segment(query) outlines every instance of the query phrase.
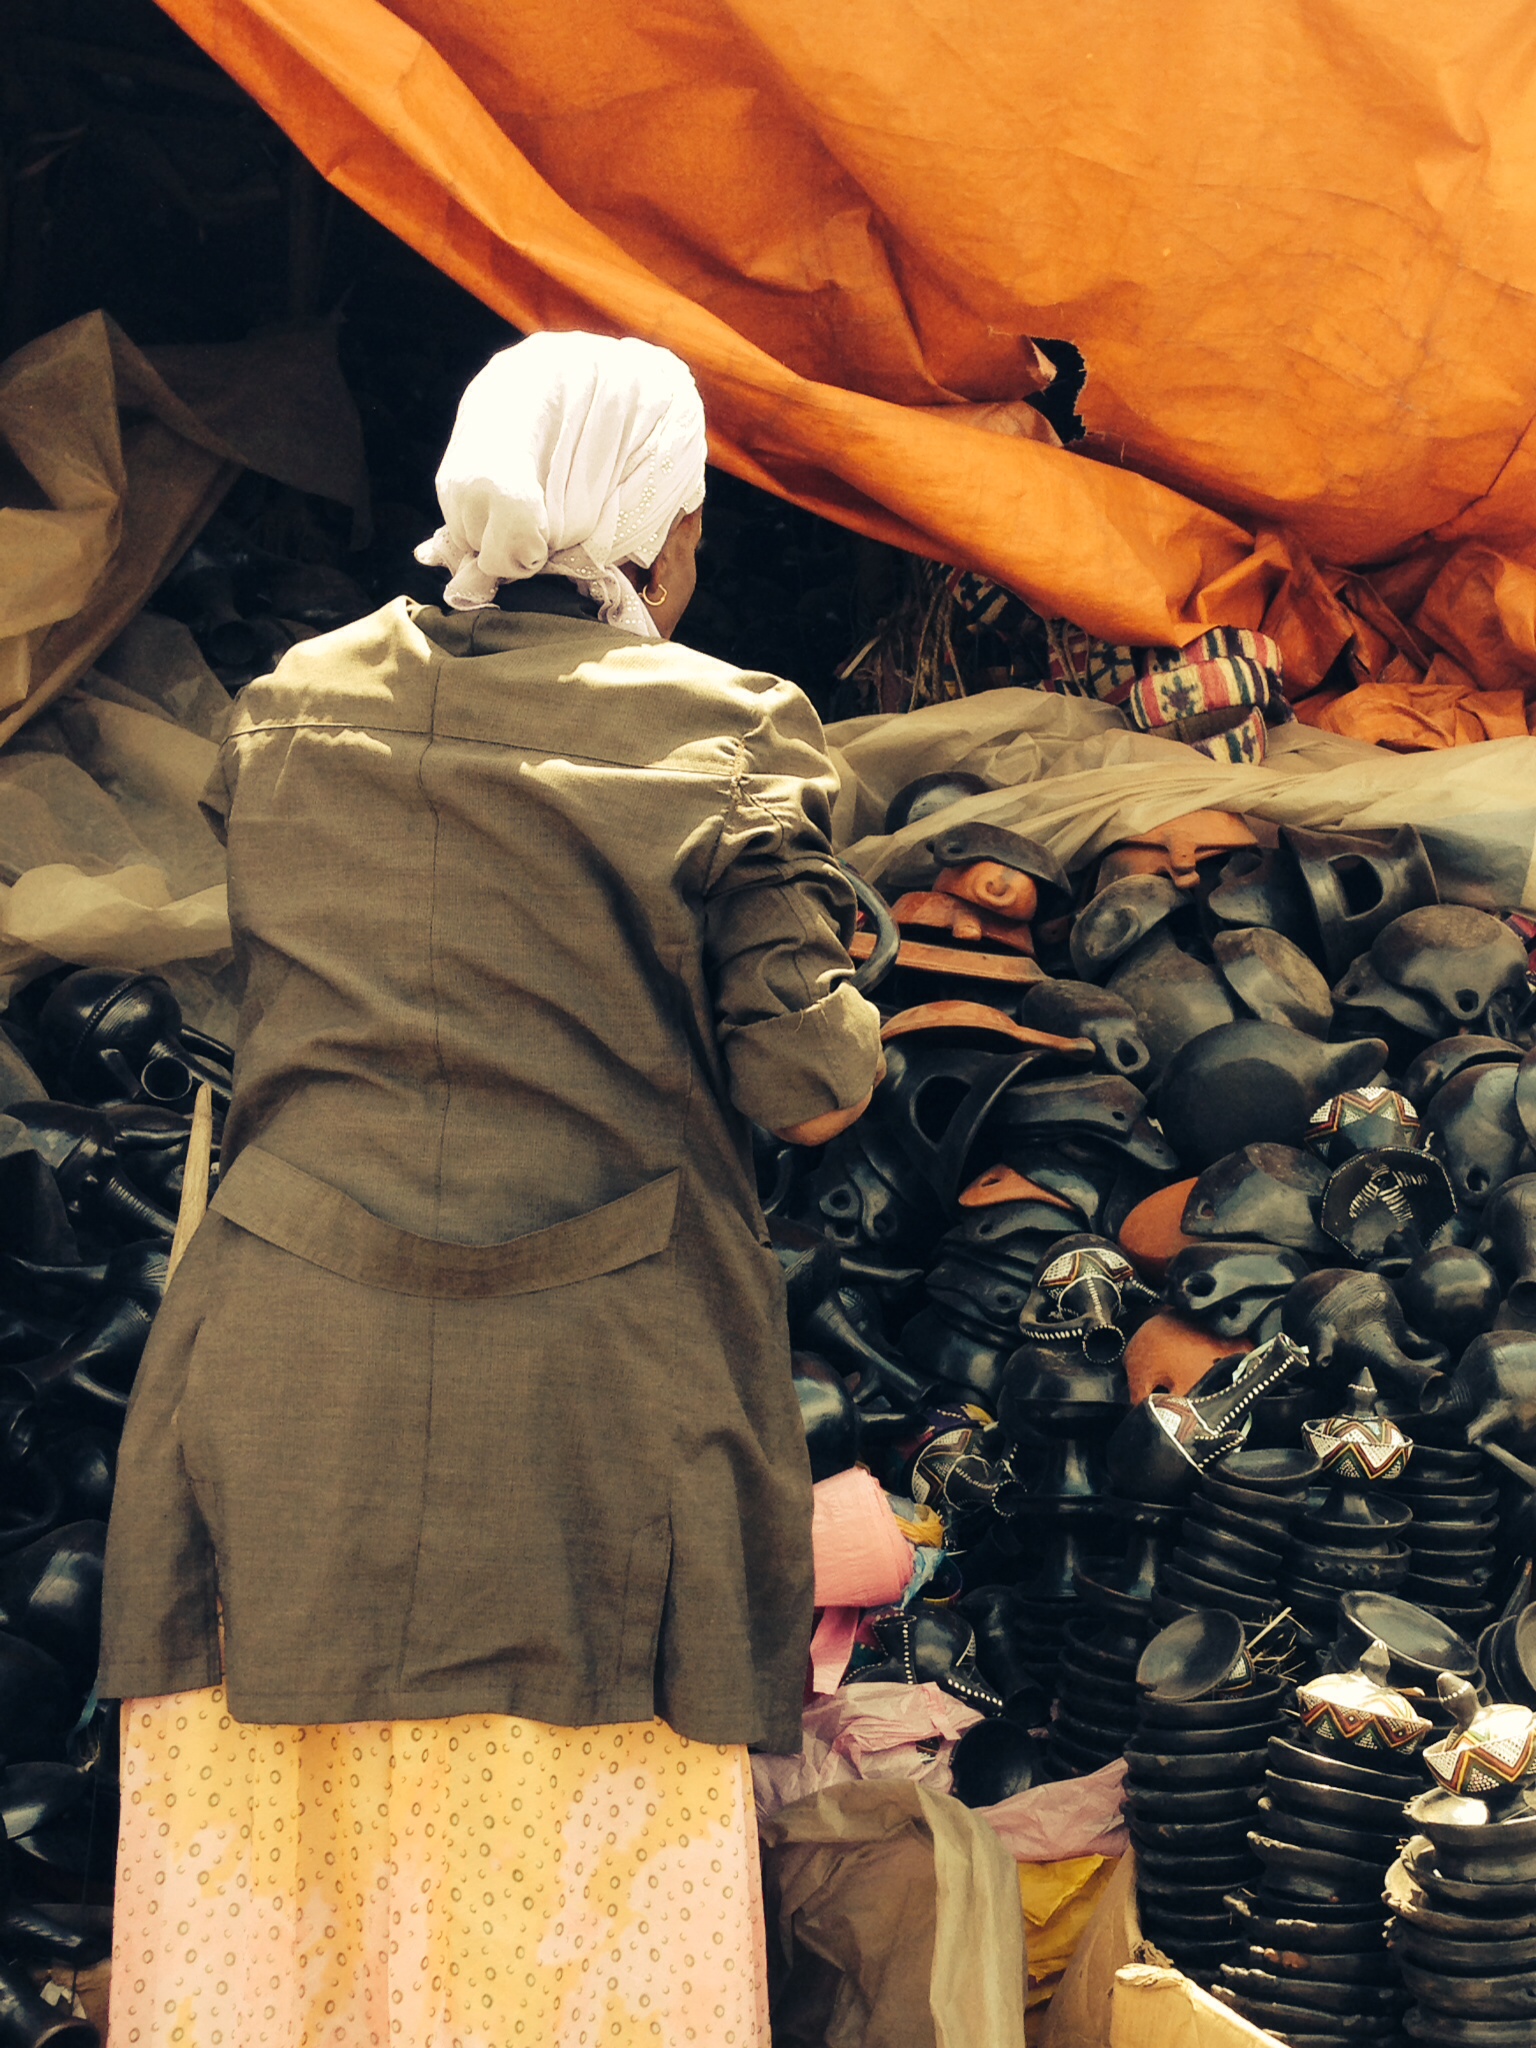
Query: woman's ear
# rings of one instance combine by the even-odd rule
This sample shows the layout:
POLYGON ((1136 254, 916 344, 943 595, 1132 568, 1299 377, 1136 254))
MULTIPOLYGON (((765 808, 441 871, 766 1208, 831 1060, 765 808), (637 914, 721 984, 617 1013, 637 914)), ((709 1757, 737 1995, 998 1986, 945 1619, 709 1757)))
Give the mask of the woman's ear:
POLYGON ((697 574, 696 556, 702 533, 702 507, 677 519, 647 575, 642 571, 636 578, 640 593, 662 639, 670 638, 695 593, 697 574))

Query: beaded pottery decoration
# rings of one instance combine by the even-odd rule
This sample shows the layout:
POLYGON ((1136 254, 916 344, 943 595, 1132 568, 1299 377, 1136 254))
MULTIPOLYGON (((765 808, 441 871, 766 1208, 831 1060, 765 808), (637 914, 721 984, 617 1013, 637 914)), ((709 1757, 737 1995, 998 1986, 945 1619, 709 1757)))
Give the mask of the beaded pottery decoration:
POLYGON ((1458 1728, 1424 1752, 1423 1760, 1445 1792, 1467 1797, 1485 1798, 1521 1788, 1536 1778, 1536 1712, 1514 1704, 1496 1704, 1483 1708, 1474 1689, 1465 1681, 1443 1673, 1438 1686, 1439 1694, 1457 1716, 1458 1728))

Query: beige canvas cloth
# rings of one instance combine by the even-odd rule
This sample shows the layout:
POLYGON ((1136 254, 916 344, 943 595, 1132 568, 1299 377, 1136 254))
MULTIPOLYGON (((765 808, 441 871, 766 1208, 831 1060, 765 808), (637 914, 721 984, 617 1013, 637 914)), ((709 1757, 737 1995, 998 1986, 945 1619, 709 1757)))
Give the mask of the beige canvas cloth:
POLYGON ((1112 705, 1013 687, 908 713, 847 721, 828 727, 828 740, 841 782, 833 821, 837 844, 852 864, 874 882, 938 831, 969 818, 1012 827, 1048 845, 1070 870, 1084 867, 1118 840, 1198 809, 1226 810, 1279 824, 1348 829, 1413 824, 1443 840, 1458 869, 1480 883, 1489 905, 1536 907, 1536 740, 1517 739, 1405 756, 1293 723, 1270 734, 1270 756, 1263 766, 1221 765, 1175 741, 1132 731, 1112 705), (891 836, 882 832, 886 805, 915 777, 945 769, 965 769, 998 786, 891 836))

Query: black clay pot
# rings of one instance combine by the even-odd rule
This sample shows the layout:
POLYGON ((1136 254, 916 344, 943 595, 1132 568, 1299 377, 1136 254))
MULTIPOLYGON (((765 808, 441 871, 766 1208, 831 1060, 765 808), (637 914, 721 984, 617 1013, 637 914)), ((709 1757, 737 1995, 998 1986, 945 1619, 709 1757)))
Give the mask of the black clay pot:
POLYGON ((1314 1369, 1352 1381, 1363 1371, 1369 1371, 1379 1391, 1416 1407, 1421 1391, 1442 1373, 1450 1361, 1441 1346, 1409 1329, 1396 1293, 1383 1277, 1337 1267, 1324 1269, 1299 1280, 1286 1296, 1281 1324, 1286 1334, 1309 1351, 1314 1369))
POLYGON ((1280 841, 1294 858, 1315 919, 1324 969, 1333 979, 1371 945, 1378 933, 1406 911, 1436 903, 1438 896, 1432 870, 1417 829, 1406 825, 1390 833, 1317 832, 1282 826, 1280 841))
POLYGON ((1187 1199, 1181 1222, 1183 1234, 1203 1240, 1254 1240, 1328 1258, 1332 1249, 1317 1220, 1330 1175, 1320 1162, 1297 1147, 1262 1144, 1245 1146, 1215 1161, 1200 1174, 1187 1199))
POLYGON ((1426 1414, 1455 1420, 1464 1424, 1469 1445, 1496 1442, 1524 1458, 1536 1449, 1536 1332, 1494 1330, 1476 1338, 1463 1354, 1449 1380, 1429 1390, 1423 1401, 1426 1414))
POLYGON ((47 1651, 76 1679, 88 1685, 94 1676, 99 1656, 102 1569, 106 1537, 106 1524, 87 1520, 58 1529, 0 1560, 0 1630, 20 1637, 47 1651))
POLYGON ((1226 864, 1216 885, 1205 899, 1205 914, 1213 932, 1221 929, 1264 928, 1279 933, 1310 954, 1318 949, 1316 923, 1293 856, 1284 849, 1255 848, 1238 850, 1226 864))
POLYGON ((229 1049, 185 1027, 180 1008, 167 982, 152 974, 124 975, 113 969, 82 969, 65 977, 50 994, 39 1016, 39 1029, 62 1091, 73 1100, 89 1104, 135 1099, 188 1110, 200 1082, 208 1081, 220 1110, 227 1109, 230 1097, 232 1056, 229 1049))
POLYGON ((124 1247, 107 1261, 105 1286, 100 1299, 88 1309, 64 1343, 43 1358, 28 1362, 24 1369, 42 1406, 75 1411, 111 1427, 120 1425, 149 1332, 168 1283, 168 1246, 155 1243, 124 1247))
POLYGON ((1072 961, 1078 975, 1085 981, 1101 982, 1118 962, 1175 912, 1184 908, 1188 899, 1169 878, 1152 875, 1126 876, 1109 884, 1080 911, 1074 921, 1071 937, 1072 961))
POLYGON ((1473 1065, 1500 1064, 1520 1065, 1521 1047, 1498 1038, 1477 1034, 1459 1033, 1435 1042, 1418 1054, 1404 1072, 1401 1087, 1421 1113, 1438 1090, 1456 1074, 1473 1065))
POLYGON ((1212 1241, 1182 1249, 1170 1264, 1164 1278, 1165 1304, 1223 1336, 1238 1336, 1252 1330, 1310 1270, 1310 1262, 1299 1253, 1260 1241, 1212 1241))
POLYGON ((1106 1146, 1156 1173, 1174 1174, 1178 1169, 1178 1157, 1146 1116, 1146 1099, 1134 1085, 1118 1076, 1089 1074, 1039 1081, 1025 1078, 1007 1088, 986 1120, 979 1145, 1012 1164, 1011 1151, 1019 1142, 1085 1137, 1106 1146))
POLYGON ((1347 1594, 1340 1603, 1335 1659, 1342 1670, 1352 1668, 1374 1640, 1384 1645, 1390 1656, 1389 1684, 1427 1687, 1431 1695, 1441 1672, 1471 1679, 1477 1669, 1476 1653, 1469 1643, 1417 1605, 1391 1596, 1366 1592, 1347 1594))
POLYGON ((1314 1112, 1329 1098, 1371 1080, 1381 1069, 1388 1048, 1374 1037, 1330 1046, 1281 1026, 1246 1020, 1209 1030, 1180 1049, 1164 1072, 1158 1110, 1165 1129, 1175 1135, 1184 1161, 1203 1168, 1248 1144, 1300 1145, 1314 1112))
POLYGON ((0 1913, 0 1951, 19 1964, 37 1967, 66 1966, 82 1970, 110 1955, 112 1946, 112 1915, 109 1906, 42 1906, 15 1901, 0 1913))
POLYGON ((793 1354, 793 1376, 814 1481, 824 1480, 858 1463, 861 1449, 861 1420, 857 1406, 841 1377, 821 1358, 805 1351, 793 1354))
POLYGON ((1243 1013, 1219 970, 1180 944, 1178 923, 1162 923, 1116 963, 1107 980, 1110 992, 1133 1007, 1150 1054, 1149 1076, 1160 1077, 1183 1046, 1218 1025, 1236 1021, 1243 1013))
POLYGON ((1392 984, 1435 1004, 1444 1015, 1449 1027, 1472 1028, 1499 992, 1524 986, 1527 954, 1519 937, 1499 919, 1466 905, 1436 905, 1413 910, 1394 920, 1373 941, 1370 955, 1379 973, 1392 984))
POLYGON ((1263 1745, 1253 1750, 1215 1750, 1200 1754, 1170 1752, 1138 1741, 1126 1747, 1127 1783, 1154 1789, 1181 1789, 1202 1790, 1252 1784, 1262 1772, 1265 1756, 1263 1745))
MULTIPOLYGON (((132 1175, 129 1157, 121 1149, 107 1113, 57 1101, 16 1105, 7 1113, 22 1125, 53 1172, 71 1221, 114 1242, 159 1236, 167 1240, 174 1234, 176 1215, 132 1175)), ((166 1150, 185 1151, 185 1128, 167 1136, 166 1150)))
POLYGON ((1477 1249, 1489 1260, 1501 1286, 1505 1301, 1527 1325, 1536 1317, 1536 1174, 1528 1173, 1510 1178, 1494 1191, 1483 1210, 1482 1229, 1477 1249))
POLYGON ((1246 1011, 1259 1020, 1326 1038, 1333 1022, 1333 1005, 1328 983, 1302 949, 1276 931, 1258 927, 1218 931, 1210 941, 1221 975, 1246 1011))
POLYGON ((963 1733, 951 1754, 952 1793, 967 1808, 992 1807, 1030 1787, 1039 1768, 1041 1747, 1028 1731, 1009 1719, 984 1720, 963 1733))
POLYGON ((858 1667, 847 1674, 843 1685, 862 1683, 912 1684, 933 1682, 985 1715, 1000 1713, 1002 1701, 982 1679, 976 1666, 974 1632, 969 1621, 956 1611, 925 1604, 919 1610, 880 1616, 872 1626, 885 1657, 879 1662, 858 1667))
POLYGON ((1087 1038, 1096 1046, 1101 1067, 1135 1081, 1149 1068, 1151 1055, 1141 1035, 1135 1011, 1127 1001, 1087 981, 1044 980, 1027 988, 1019 1007, 1020 1021, 1031 1028, 1066 1036, 1087 1038))
POLYGON ((968 797, 986 793, 992 786, 979 776, 962 770, 945 770, 921 776, 903 786, 892 799, 886 810, 883 826, 885 834, 893 834, 933 816, 968 797))
POLYGON ((1478 1336, 1491 1328, 1500 1302, 1499 1282, 1491 1266, 1479 1253, 1467 1247, 1447 1245, 1423 1253, 1394 1284, 1408 1322, 1423 1336, 1444 1346, 1452 1359, 1458 1359, 1467 1346, 1478 1336))
POLYGON ((1525 1133, 1515 1109, 1516 1068, 1504 1065, 1466 1067, 1441 1086, 1424 1110, 1425 1147, 1446 1166, 1459 1205, 1479 1210, 1494 1190, 1515 1174, 1526 1147, 1525 1133))
POLYGON ((1362 1792, 1313 1780, 1286 1776, 1271 1769, 1266 1773, 1264 1793, 1279 1809, 1333 1826, 1361 1828, 1384 1835, 1410 1832, 1410 1824, 1403 1819, 1405 1801, 1401 1794, 1379 1794, 1362 1792))

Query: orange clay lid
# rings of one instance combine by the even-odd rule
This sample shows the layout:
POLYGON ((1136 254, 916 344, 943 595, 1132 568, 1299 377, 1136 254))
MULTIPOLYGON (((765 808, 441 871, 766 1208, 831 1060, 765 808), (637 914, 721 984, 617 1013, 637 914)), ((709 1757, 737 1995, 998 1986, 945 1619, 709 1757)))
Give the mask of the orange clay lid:
POLYGON ((1072 1204, 1007 1166, 999 1165, 988 1169, 969 1185, 958 1198, 961 1207, 982 1208, 1020 1200, 1034 1200, 1059 1208, 1071 1215, 1072 1204))
POLYGON ((892 907, 893 919, 903 930, 917 928, 949 930, 957 941, 972 942, 989 941, 1033 957, 1033 938, 1028 924, 994 915, 954 896, 937 892, 910 892, 901 896, 892 907))

